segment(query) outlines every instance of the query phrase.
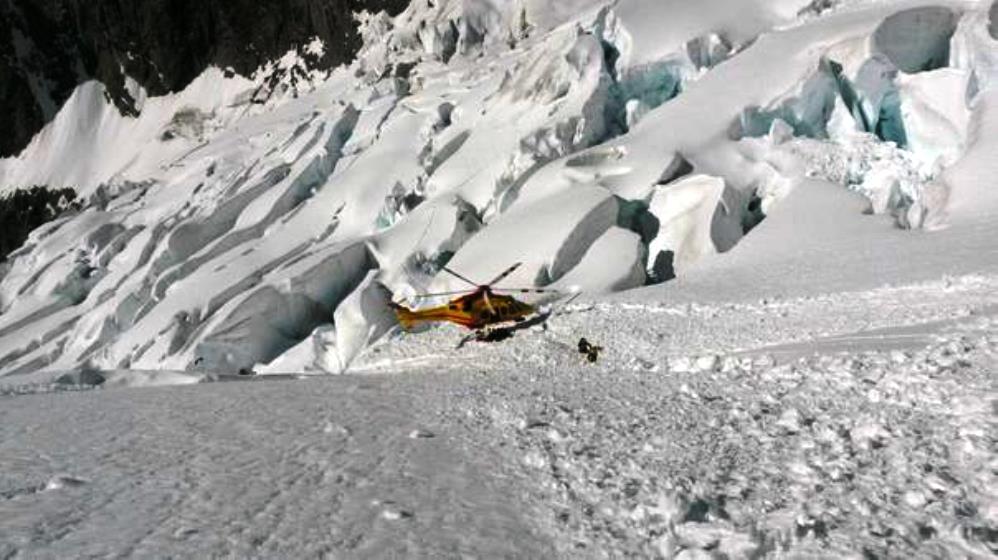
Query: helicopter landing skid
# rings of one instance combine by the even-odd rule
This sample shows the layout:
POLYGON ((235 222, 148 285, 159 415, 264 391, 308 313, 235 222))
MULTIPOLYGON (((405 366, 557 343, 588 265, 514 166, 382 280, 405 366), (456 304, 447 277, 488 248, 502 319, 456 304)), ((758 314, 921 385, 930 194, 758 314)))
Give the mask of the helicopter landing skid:
POLYGON ((504 341, 513 337, 517 331, 526 329, 543 324, 550 318, 551 312, 538 315, 530 319, 510 324, 494 325, 490 325, 477 330, 463 338, 455 348, 460 349, 466 344, 471 341, 487 343, 494 343, 504 341))

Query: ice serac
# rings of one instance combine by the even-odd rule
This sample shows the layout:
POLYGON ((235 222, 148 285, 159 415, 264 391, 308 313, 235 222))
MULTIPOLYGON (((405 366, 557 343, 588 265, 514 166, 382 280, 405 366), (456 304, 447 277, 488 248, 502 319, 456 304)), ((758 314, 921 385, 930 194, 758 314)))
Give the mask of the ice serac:
POLYGON ((647 282, 645 263, 647 259, 647 249, 639 235, 629 230, 618 227, 611 227, 592 244, 578 265, 573 268, 553 285, 554 287, 568 291, 579 291, 589 294, 599 294, 623 291, 642 286, 647 282))
POLYGON ((378 271, 372 271, 360 284, 336 309, 333 317, 336 330, 336 347, 341 369, 332 373, 341 373, 347 369, 352 361, 366 348, 377 341, 397 325, 397 320, 389 305, 393 294, 378 281, 378 271))
MULTIPOLYGON (((706 256, 679 278, 678 282, 707 295, 719 285, 729 281, 737 270, 737 283, 752 293, 775 293, 805 289, 839 281, 836 256, 837 252, 862 245, 863 241, 882 234, 883 222, 861 214, 867 202, 863 196, 827 182, 808 179, 796 181, 778 208, 731 252, 706 256), (845 227, 848 235, 837 235, 845 227)), ((864 262, 864 266, 873 267, 881 263, 864 262)))
POLYGON ((432 275, 481 229, 482 225, 473 207, 457 197, 443 196, 423 204, 410 213, 405 220, 393 227, 377 234, 369 242, 369 247, 380 271, 379 281, 399 295, 411 295, 415 290, 424 288, 432 275))
POLYGON ((338 373, 342 371, 343 367, 336 344, 336 329, 332 324, 318 326, 309 336, 268 363, 258 364, 252 368, 253 373, 267 375, 296 373, 303 374, 317 374, 338 373))
MULTIPOLYGON (((998 89, 990 89, 980 94, 973 107, 969 145, 963 157, 943 174, 940 180, 945 187, 945 194, 947 215, 940 218, 948 218, 952 223, 962 225, 983 219, 993 219, 994 214, 998 209, 998 190, 995 186, 998 175, 998 158, 993 157, 998 151, 998 89)), ((933 225, 941 225, 947 222, 940 219, 933 225)))
POLYGON ((338 305, 332 319, 332 323, 327 321, 317 327, 299 343, 283 352, 268 363, 258 364, 252 370, 260 374, 278 374, 299 372, 337 374, 346 372, 355 358, 365 349, 378 340, 396 326, 397 322, 388 304, 391 300, 391 292, 378 281, 378 270, 370 272, 351 294, 338 305))
MULTIPOLYGON (((836 101, 840 99, 837 69, 831 61, 822 60, 811 75, 806 78, 791 94, 786 94, 762 107, 752 106, 745 109, 732 131, 732 138, 737 139, 744 137, 758 137, 770 134, 777 119, 789 126, 792 135, 814 138, 826 138, 828 134, 828 123, 833 113, 836 101)), ((880 95, 875 99, 877 107, 865 109, 869 112, 879 111, 880 95)))
POLYGON ((729 251, 743 236, 743 217, 747 209, 747 201, 737 192, 726 185, 723 179, 704 175, 695 175, 668 185, 657 187, 652 195, 648 209, 661 223, 657 236, 649 244, 649 255, 650 274, 660 279, 669 279, 682 272, 702 256, 729 251))
MULTIPOLYGON (((590 186, 581 186, 554 194, 528 205, 517 206, 497 218, 484 230, 466 243, 450 262, 449 267, 478 282, 487 282, 507 267, 520 261, 524 264, 502 285, 520 287, 549 284, 559 279, 581 262, 585 254, 596 240, 616 224, 618 209, 617 201, 606 189, 590 186)), ((431 291, 449 291, 468 287, 442 273, 431 287, 431 291)))
POLYGON ((605 66, 604 53, 598 39, 589 33, 577 34, 574 29, 563 28, 553 32, 525 51, 506 67, 484 77, 477 69, 463 71, 465 81, 479 84, 450 114, 450 126, 434 139, 433 146, 440 147, 425 187, 429 194, 454 193, 470 203, 486 217, 505 210, 517 201, 523 183, 546 163, 603 141, 607 132, 606 109, 611 81, 605 66))
POLYGON ((957 69, 948 68, 901 77, 899 86, 900 114, 905 126, 908 147, 920 160, 932 165, 948 166, 955 162, 964 151, 970 122, 971 111, 967 104, 972 78, 969 72, 957 69))
POLYGON ((194 348, 188 367, 197 366, 216 371, 232 371, 251 367, 259 363, 268 363, 309 335, 317 327, 332 320, 334 311, 362 282, 373 265, 366 244, 358 242, 330 250, 328 256, 311 265, 291 264, 286 279, 257 288, 223 306, 217 314, 218 318, 207 325, 194 348))
POLYGON ((906 147, 908 143, 907 131, 901 112, 901 101, 897 86, 898 72, 893 63, 883 55, 876 55, 862 64, 854 81, 855 90, 860 94, 858 114, 862 125, 866 131, 873 133, 882 140, 892 142, 901 147, 906 147))
POLYGON ((681 0, 664 0, 651 5, 641 0, 622 0, 613 6, 628 34, 628 47, 622 54, 629 64, 637 66, 661 59, 683 48, 689 41, 716 33, 732 45, 743 45, 753 40, 758 34, 771 28, 775 25, 793 20, 799 10, 808 4, 805 0, 750 1, 733 3, 722 0, 708 0, 698 3, 695 7, 681 0))
POLYGON ((998 3, 992 3, 990 13, 982 9, 968 11, 960 20, 951 42, 951 66, 972 73, 974 88, 981 90, 998 85, 998 39, 994 30, 998 27, 998 3))
POLYGON ((929 6, 905 10, 890 16, 884 20, 872 37, 872 49, 874 53, 882 54, 897 68, 907 73, 914 73, 942 68, 949 64, 950 54, 950 41, 956 29, 958 16, 952 9, 942 6, 929 6))

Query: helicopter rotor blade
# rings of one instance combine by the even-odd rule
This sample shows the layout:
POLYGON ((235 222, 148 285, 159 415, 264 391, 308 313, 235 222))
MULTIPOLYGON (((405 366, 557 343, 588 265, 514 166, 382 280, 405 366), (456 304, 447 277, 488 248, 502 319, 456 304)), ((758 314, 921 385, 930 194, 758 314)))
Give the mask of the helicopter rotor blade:
POLYGON ((524 263, 518 262, 502 273, 486 285, 492 286, 500 282, 511 274, 516 270, 524 263))
POLYGON ((521 293, 555 294, 561 294, 566 293, 561 290, 536 288, 494 288, 493 291, 498 292, 521 293))
POLYGON ((447 297, 451 296, 466 295, 474 292, 471 290, 464 290, 460 291, 456 291, 435 293, 417 294, 410 297, 416 299, 428 299, 438 297, 447 297))
POLYGON ((445 266, 443 266, 440 268, 444 271, 461 280, 476 288, 480 287, 478 284, 445 266))

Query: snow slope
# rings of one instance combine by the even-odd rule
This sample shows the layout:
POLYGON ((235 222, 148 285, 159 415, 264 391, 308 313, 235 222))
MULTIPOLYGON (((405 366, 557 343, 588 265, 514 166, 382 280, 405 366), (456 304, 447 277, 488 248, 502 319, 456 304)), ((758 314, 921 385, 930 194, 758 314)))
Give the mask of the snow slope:
MULTIPOLYGON (((354 375, 291 380, 276 377, 155 390, 122 389, 0 397, 0 552, 16 557, 154 555, 414 557, 466 556, 621 557, 688 558, 723 553, 731 557, 988 557, 994 553, 995 506, 994 368, 998 366, 998 276, 993 274, 872 290, 742 301, 625 304, 606 302, 574 304, 543 329, 522 332, 512 341, 453 350, 458 331, 447 328, 377 346, 354 375), (606 347, 599 364, 587 364, 573 345, 580 334, 606 347)), ((72 379, 56 384, 66 392, 77 387, 72 379)))

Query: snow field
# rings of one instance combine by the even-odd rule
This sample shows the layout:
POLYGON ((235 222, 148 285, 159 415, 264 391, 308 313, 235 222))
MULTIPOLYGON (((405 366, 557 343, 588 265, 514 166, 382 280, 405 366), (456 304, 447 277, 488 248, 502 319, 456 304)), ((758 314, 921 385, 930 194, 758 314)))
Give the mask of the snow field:
POLYGON ((438 338, 457 339, 449 328, 375 348, 382 354, 411 349, 411 354, 385 355, 387 375, 223 383, 154 391, 113 388, 85 393, 4 397, 0 463, 1 546, 6 553, 114 555, 126 551, 261 555, 342 554, 346 555, 535 554, 559 557, 676 557, 899 554, 987 557, 996 504, 990 462, 994 461, 993 375, 998 359, 993 279, 972 277, 950 280, 947 286, 911 286, 872 293, 675 308, 618 304, 578 304, 552 319, 549 331, 531 330, 496 346, 474 345, 448 355, 438 338), (572 343, 579 332, 606 348, 598 365, 587 364, 572 343), (801 330, 800 324, 823 330, 794 348, 765 346, 801 330), (841 353, 834 332, 862 327, 841 353), (878 339, 864 352, 857 343, 864 335, 878 339), (875 301, 878 314, 881 324, 868 324, 875 301), (33 438, 7 437, 29 428, 33 438))
POLYGON ((0 189, 36 183, 79 187, 88 206, 38 229, 0 274, 0 557, 152 555, 414 557, 464 556, 734 558, 738 557, 993 556, 998 510, 994 476, 998 301, 995 3, 951 0, 725 2, 416 0, 400 16, 360 15, 365 47, 354 65, 294 85, 277 77, 308 75, 300 52, 270 63, 249 79, 209 70, 182 93, 141 100, 139 117, 121 117, 104 101, 102 85, 86 83, 20 157, 0 161, 0 189), (440 271, 445 264, 482 283, 518 261, 524 263, 503 286, 582 292, 574 301, 530 300, 555 309, 550 321, 497 344, 455 347, 465 332, 450 325, 402 335, 387 301, 468 287, 440 271), (577 349, 581 336, 603 349, 593 365, 577 349))
POLYGON ((807 358, 778 367, 767 357, 701 362, 692 371, 615 373, 612 377, 586 369, 563 370, 558 374, 521 372, 518 385, 524 387, 520 399, 508 394, 501 400, 487 393, 496 376, 479 377, 478 391, 469 391, 481 430, 498 432, 512 453, 519 454, 536 501, 549 504, 547 523, 558 536, 561 555, 699 558, 723 554, 737 558, 785 554, 847 557, 904 554, 989 556, 987 528, 994 526, 994 480, 987 466, 994 458, 994 423, 988 404, 995 394, 990 374, 996 351, 993 329, 990 334, 951 338, 924 350, 807 358))

